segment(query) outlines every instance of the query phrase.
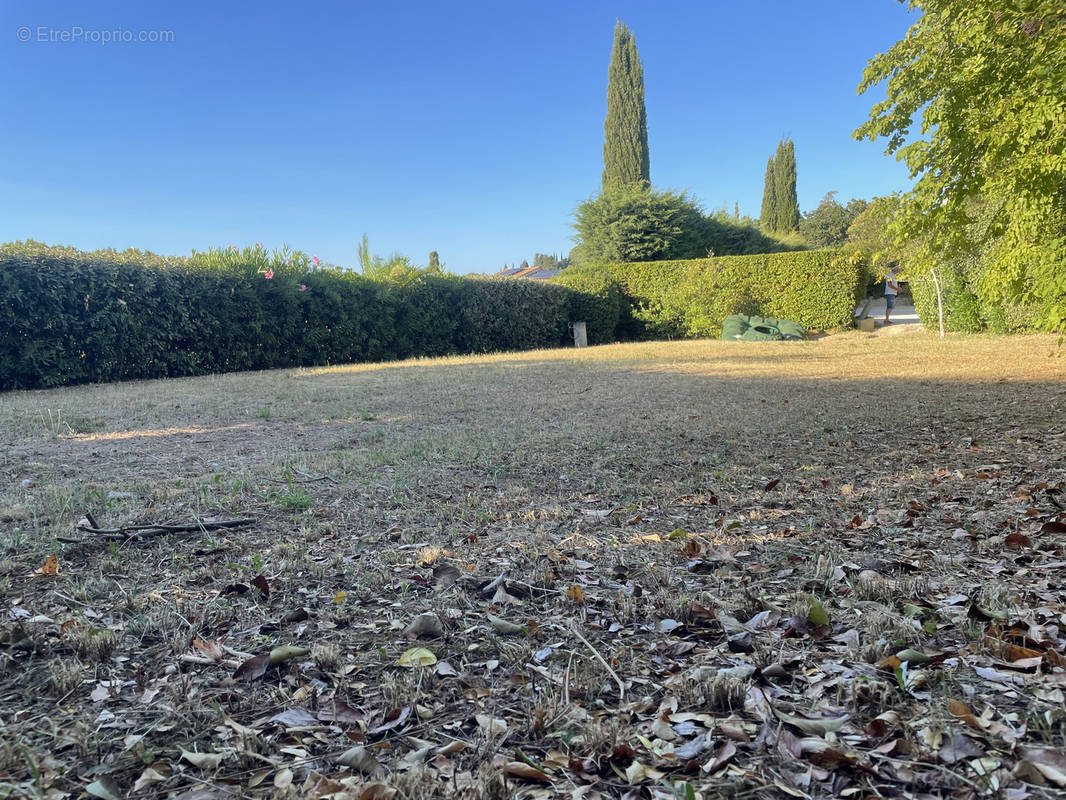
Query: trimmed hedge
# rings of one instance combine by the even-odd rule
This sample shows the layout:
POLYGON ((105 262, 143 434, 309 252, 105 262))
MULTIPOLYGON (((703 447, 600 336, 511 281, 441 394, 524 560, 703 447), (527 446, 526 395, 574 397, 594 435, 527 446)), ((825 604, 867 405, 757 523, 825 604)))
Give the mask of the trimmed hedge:
POLYGON ((30 242, 0 246, 0 390, 52 387, 66 384, 195 375, 208 373, 562 346, 569 341, 567 327, 574 304, 596 307, 597 298, 557 285, 531 280, 421 276, 403 286, 370 280, 339 268, 311 266, 308 256, 296 252, 270 256, 258 248, 195 254, 189 258, 168 258, 133 250, 88 253, 30 242))
POLYGON ((851 326, 855 307, 865 290, 868 267, 863 255, 835 250, 820 250, 675 261, 607 265, 603 269, 617 282, 632 311, 633 323, 627 331, 620 325, 618 333, 639 338, 720 336, 723 320, 736 313, 791 319, 808 329, 825 330, 851 326))
POLYGON ((575 291, 572 309, 572 321, 585 321, 588 342, 594 345, 616 341, 619 324, 623 316, 623 306, 628 313, 629 309, 625 302, 618 282, 605 270, 595 267, 570 267, 565 270, 553 281, 575 291))

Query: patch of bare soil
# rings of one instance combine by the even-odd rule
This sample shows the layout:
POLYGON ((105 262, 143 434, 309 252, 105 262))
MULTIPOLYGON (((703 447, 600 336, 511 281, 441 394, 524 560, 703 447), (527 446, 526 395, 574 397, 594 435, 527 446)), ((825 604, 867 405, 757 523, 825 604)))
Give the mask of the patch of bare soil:
POLYGON ((1061 360, 1046 358, 1053 340, 854 336, 797 345, 651 344, 332 370, 257 374, 8 395, 0 398, 0 548, 0 797, 367 798, 1061 797, 1066 788, 1066 409, 1061 360), (231 529, 213 523, 254 519, 231 529))

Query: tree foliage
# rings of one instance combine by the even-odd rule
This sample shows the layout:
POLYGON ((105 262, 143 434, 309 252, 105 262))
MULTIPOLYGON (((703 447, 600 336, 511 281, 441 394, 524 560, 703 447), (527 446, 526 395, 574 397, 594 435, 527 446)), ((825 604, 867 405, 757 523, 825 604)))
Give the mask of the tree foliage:
POLYGON ((602 188, 605 192, 635 184, 650 187, 650 165, 648 143, 643 70, 632 32, 619 20, 616 24, 608 78, 607 111, 604 128, 602 188))
POLYGON ((768 158, 764 181, 764 188, 760 216, 760 226, 767 231, 776 230, 776 209, 774 167, 774 159, 772 155, 768 158))
POLYGON ((922 13, 903 40, 868 62, 859 92, 884 82, 887 99, 874 105, 869 120, 854 132, 857 138, 887 139, 887 152, 905 162, 917 183, 904 198, 892 229, 897 237, 914 245, 914 264, 930 268, 942 260, 984 250, 981 289, 988 301, 1022 301, 1041 307, 1045 327, 1061 326, 1066 318, 1066 92, 1066 14, 1061 3, 1048 0, 912 0, 911 6, 922 13), (986 224, 975 230, 972 200, 981 198, 993 208, 986 224))
POLYGON ((846 241, 849 227, 854 219, 865 207, 865 201, 851 199, 846 207, 841 205, 835 198, 836 192, 828 192, 814 211, 806 213, 801 220, 799 228, 809 246, 815 248, 836 248, 842 246, 846 241))
POLYGON ((638 184, 630 185, 604 192, 581 203, 575 213, 576 246, 571 254, 577 264, 631 262, 693 258, 706 254, 706 234, 708 222, 697 202, 684 193, 648 190, 638 184))
POLYGON ((774 222, 773 230, 783 233, 789 233, 798 230, 800 217, 797 190, 797 173, 794 144, 790 138, 779 143, 774 159, 774 222))

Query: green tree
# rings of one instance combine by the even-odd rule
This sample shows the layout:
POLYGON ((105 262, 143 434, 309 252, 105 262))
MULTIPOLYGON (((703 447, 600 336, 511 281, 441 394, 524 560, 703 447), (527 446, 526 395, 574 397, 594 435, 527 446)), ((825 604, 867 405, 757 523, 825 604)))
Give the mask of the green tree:
POLYGON ((602 188, 605 192, 634 184, 650 187, 650 170, 643 71, 632 32, 619 20, 614 31, 614 40, 609 69, 607 95, 607 111, 604 128, 602 188))
POLYGON ((794 145, 791 139, 780 141, 774 160, 774 205, 775 209, 773 229, 778 232, 789 233, 798 230, 800 217, 797 192, 797 175, 794 145))
POLYGON ((776 229, 776 211, 774 158, 772 154, 768 159, 764 181, 764 189, 759 222, 764 231, 772 231, 776 229))
POLYGON ((840 247, 846 241, 849 227, 861 208, 861 204, 852 199, 845 208, 835 198, 836 191, 827 193, 819 205, 814 211, 806 213, 800 221, 799 230, 810 247, 819 248, 840 247))
POLYGON ((1061 2, 1037 0, 911 0, 922 13, 903 40, 869 62, 858 92, 883 83, 887 98, 873 106, 869 120, 855 131, 856 138, 887 139, 887 151, 906 163, 916 184, 905 196, 891 230, 899 240, 914 244, 914 261, 922 270, 964 254, 982 251, 983 271, 977 283, 986 303, 1020 301, 1038 308, 1044 327, 1061 327, 1066 319, 1066 130, 1066 15, 1061 2), (973 226, 975 197, 992 207, 986 224, 973 226), (911 130, 920 117, 920 131, 911 130))
POLYGON ((575 214, 575 247, 571 252, 571 261, 579 265, 603 263, 648 261, 702 257, 707 253, 711 224, 697 202, 684 193, 648 190, 637 183, 592 197, 579 205, 575 214))

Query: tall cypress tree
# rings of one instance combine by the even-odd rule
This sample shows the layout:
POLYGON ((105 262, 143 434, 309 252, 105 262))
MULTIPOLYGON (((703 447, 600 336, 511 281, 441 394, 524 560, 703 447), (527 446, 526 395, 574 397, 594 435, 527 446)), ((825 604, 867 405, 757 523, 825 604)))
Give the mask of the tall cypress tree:
POLYGON ((777 219, 776 214, 775 181, 775 167, 774 158, 772 154, 768 159, 764 180, 764 188, 760 216, 760 225, 763 230, 769 231, 776 230, 777 219))
POLYGON ((797 176, 794 145, 790 138, 779 143, 774 163, 774 173, 776 217, 775 230, 784 233, 798 231, 800 217, 796 184, 797 176))
POLYGON ((604 133, 602 186, 604 191, 635 184, 650 186, 650 170, 643 71, 633 35, 620 20, 616 24, 609 73, 607 96, 607 113, 604 126, 604 133))

